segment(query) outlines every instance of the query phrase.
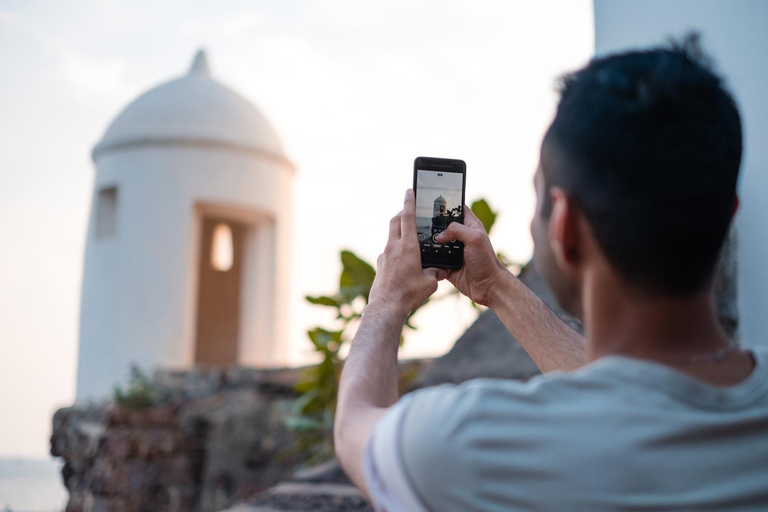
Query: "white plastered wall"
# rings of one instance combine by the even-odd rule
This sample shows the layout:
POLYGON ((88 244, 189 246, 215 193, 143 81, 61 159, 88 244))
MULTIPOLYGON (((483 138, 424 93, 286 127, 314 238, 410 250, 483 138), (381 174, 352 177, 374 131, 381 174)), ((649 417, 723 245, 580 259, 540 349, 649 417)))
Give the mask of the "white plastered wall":
POLYGON ((242 150, 191 144, 149 144, 104 152, 96 158, 97 170, 94 198, 103 187, 117 186, 117 234, 108 238, 95 239, 95 212, 91 214, 86 251, 82 298, 77 401, 106 396, 116 382, 124 381, 133 362, 149 372, 158 367, 185 368, 193 364, 200 214, 213 210, 249 224, 246 272, 242 288, 244 296, 240 330, 239 363, 254 366, 272 366, 284 364, 286 356, 287 298, 290 252, 291 164, 242 150))

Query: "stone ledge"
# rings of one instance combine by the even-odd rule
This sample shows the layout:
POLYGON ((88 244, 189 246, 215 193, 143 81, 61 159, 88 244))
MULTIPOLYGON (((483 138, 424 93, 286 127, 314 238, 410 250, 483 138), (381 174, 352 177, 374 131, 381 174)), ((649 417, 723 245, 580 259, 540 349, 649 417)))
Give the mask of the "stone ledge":
POLYGON ((243 503, 223 512, 373 512, 373 508, 368 504, 359 491, 344 474, 336 460, 332 460, 318 466, 294 474, 292 478, 247 500, 243 503))

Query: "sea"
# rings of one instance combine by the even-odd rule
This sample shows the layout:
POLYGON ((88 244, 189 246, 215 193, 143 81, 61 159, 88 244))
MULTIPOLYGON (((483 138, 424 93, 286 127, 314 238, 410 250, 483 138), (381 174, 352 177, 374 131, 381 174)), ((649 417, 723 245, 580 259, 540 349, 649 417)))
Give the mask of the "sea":
POLYGON ((61 467, 63 463, 59 459, 45 458, 0 458, 0 512, 59 512, 64 511, 68 495, 61 478, 61 467))

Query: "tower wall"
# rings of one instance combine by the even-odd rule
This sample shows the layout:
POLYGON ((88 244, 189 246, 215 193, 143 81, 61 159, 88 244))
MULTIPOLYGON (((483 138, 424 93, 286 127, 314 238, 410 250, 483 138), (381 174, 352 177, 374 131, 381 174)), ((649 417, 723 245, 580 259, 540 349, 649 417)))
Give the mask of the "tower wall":
POLYGON ((105 396, 117 382, 124 380, 132 362, 149 372, 158 367, 175 368, 189 367, 194 361, 195 321, 200 227, 203 215, 213 214, 249 225, 242 293, 238 365, 273 366, 285 363, 289 247, 292 170, 288 162, 244 150, 187 143, 182 145, 148 144, 105 152, 96 157, 97 172, 87 239, 82 294, 77 401, 105 396), (97 235, 99 190, 115 186, 116 213, 114 234, 97 235))

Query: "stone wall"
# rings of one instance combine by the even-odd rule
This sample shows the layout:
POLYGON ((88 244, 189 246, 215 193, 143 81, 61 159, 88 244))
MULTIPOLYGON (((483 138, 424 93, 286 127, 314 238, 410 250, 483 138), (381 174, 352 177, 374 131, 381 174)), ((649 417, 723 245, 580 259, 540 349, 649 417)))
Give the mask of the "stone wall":
POLYGON ((301 370, 264 370, 232 369, 224 371, 159 372, 155 377, 156 404, 145 408, 131 409, 106 403, 83 406, 78 405, 57 411, 54 417, 50 453, 65 460, 62 475, 70 496, 66 512, 201 511, 219 510, 262 490, 289 476, 300 461, 289 451, 295 442, 294 433, 282 424, 289 405, 295 397, 293 387, 301 370))

